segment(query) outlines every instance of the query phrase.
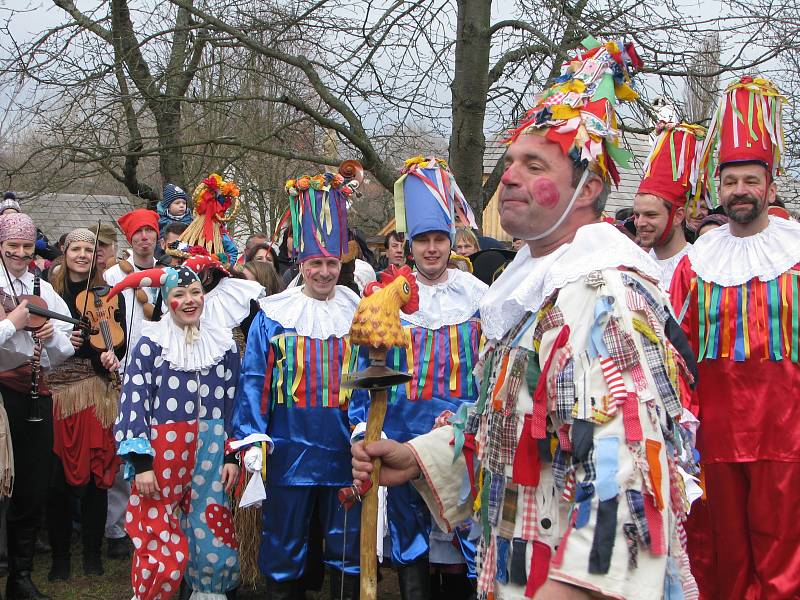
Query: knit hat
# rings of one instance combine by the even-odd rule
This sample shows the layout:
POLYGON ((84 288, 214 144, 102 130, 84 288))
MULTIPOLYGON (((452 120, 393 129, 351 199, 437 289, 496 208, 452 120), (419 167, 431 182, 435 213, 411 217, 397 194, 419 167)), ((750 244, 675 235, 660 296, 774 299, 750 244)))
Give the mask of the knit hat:
POLYGON ((180 187, 174 184, 169 183, 164 186, 161 202, 164 208, 168 210, 170 206, 175 200, 182 199, 186 201, 188 210, 189 201, 186 192, 180 187))
POLYGON ((78 228, 73 230, 65 237, 63 245, 64 251, 65 252, 71 243, 78 242, 85 242, 94 245, 95 241, 95 234, 87 228, 78 228))
POLYGON ((22 212, 19 204, 14 193, 12 192, 5 192, 2 201, 0 201, 0 214, 4 211, 8 209, 13 209, 18 212, 22 212))
POLYGON ((5 215, 0 215, 0 243, 12 239, 19 239, 34 242, 36 242, 37 232, 35 225, 31 217, 23 213, 10 213, 5 215))

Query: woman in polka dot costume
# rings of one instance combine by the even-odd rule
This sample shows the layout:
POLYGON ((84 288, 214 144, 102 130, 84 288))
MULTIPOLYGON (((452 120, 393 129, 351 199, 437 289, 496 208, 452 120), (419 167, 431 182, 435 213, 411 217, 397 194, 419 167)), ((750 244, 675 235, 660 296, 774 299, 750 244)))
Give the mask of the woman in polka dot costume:
POLYGON ((198 277, 190 268, 147 270, 130 276, 112 290, 112 294, 126 287, 160 284, 170 312, 159 322, 144 324, 142 337, 134 349, 124 379, 120 414, 114 428, 119 453, 126 461, 126 477, 136 476, 126 516, 126 530, 133 542, 132 582, 135 600, 165 600, 178 594, 182 579, 191 587, 193 600, 225 600, 225 592, 236 588, 240 580, 236 540, 226 494, 239 476, 234 452, 226 452, 234 392, 239 373, 239 357, 230 331, 208 322, 199 323, 205 299, 198 277))

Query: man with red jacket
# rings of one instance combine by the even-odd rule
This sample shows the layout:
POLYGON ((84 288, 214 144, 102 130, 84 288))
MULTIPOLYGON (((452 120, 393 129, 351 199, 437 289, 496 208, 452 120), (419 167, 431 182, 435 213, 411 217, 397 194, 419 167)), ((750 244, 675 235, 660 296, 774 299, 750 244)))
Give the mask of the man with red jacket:
POLYGON ((699 371, 697 394, 700 424, 697 440, 705 475, 707 518, 690 520, 688 536, 710 537, 713 551, 705 550, 705 555, 692 554, 692 568, 703 598, 770 599, 797 598, 800 594, 800 520, 797 513, 796 490, 800 489, 800 404, 796 396, 800 383, 800 354, 798 280, 800 273, 800 224, 768 216, 768 208, 776 196, 776 182, 783 146, 780 91, 769 81, 744 77, 727 88, 700 154, 700 180, 724 208, 731 222, 700 237, 677 268, 671 285, 672 302, 697 356, 699 371), (713 179, 718 169, 719 188, 713 179))

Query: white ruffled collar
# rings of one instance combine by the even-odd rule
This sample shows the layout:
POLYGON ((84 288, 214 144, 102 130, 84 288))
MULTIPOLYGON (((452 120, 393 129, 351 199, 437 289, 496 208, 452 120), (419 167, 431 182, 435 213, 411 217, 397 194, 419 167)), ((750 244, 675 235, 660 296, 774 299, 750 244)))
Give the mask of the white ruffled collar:
POLYGON ((627 237, 610 224, 604 222, 586 225, 578 229, 572 242, 561 246, 551 253, 542 257, 531 257, 529 246, 525 245, 517 252, 516 257, 490 287, 480 304, 482 330, 487 339, 498 340, 529 311, 536 312, 553 292, 593 271, 624 266, 635 270, 654 279, 658 279, 659 268, 649 255, 627 237))
POLYGON ((142 322, 142 337, 146 337, 162 348, 161 357, 170 364, 172 368, 178 371, 198 371, 209 368, 217 364, 229 350, 235 349, 236 345, 229 328, 225 328, 213 322, 201 321, 200 327, 188 332, 174 323, 171 314, 167 313, 157 322, 146 321, 142 322))
POLYGON ((699 238, 688 253, 692 268, 701 279, 726 287, 740 285, 756 277, 762 281, 770 281, 800 262, 800 224, 782 218, 769 216, 769 226, 753 236, 739 237, 733 235, 728 224, 722 226, 710 231, 699 238))
POLYGON ((281 293, 264 298, 259 303, 266 316, 287 329, 292 329, 302 336, 323 340, 333 336, 341 338, 349 333, 353 317, 360 299, 358 295, 347 287, 336 285, 334 297, 324 301, 317 300, 303 293, 304 286, 290 288, 281 293))
POLYGON ((402 318, 414 326, 422 327, 433 330, 446 326, 463 323, 477 313, 481 300, 488 289, 487 285, 469 273, 454 269, 448 269, 448 279, 444 282, 433 285, 425 285, 418 281, 419 293, 419 310, 411 314, 402 313, 402 318))
POLYGON ((659 267, 660 273, 659 279, 662 284, 664 289, 668 290, 671 284, 671 280, 678 265, 682 259, 688 252, 692 245, 687 242, 685 246, 681 250, 671 257, 664 259, 659 259, 654 250, 650 250, 649 254, 659 267))
POLYGON ((224 277, 214 288, 205 294, 205 305, 201 323, 212 322, 231 329, 239 325, 250 313, 250 306, 251 300, 257 300, 265 296, 265 290, 258 282, 230 277, 224 277))

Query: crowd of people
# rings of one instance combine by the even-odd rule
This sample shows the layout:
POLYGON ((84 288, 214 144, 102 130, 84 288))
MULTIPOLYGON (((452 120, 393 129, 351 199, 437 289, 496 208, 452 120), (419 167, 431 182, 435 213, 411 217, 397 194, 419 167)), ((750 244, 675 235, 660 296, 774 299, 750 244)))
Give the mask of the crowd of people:
POLYGON ((604 204, 628 157, 620 142, 617 104, 637 98, 630 82, 642 65, 633 45, 588 39, 509 137, 499 195, 501 224, 514 241, 508 250, 479 235, 474 216, 444 160, 416 156, 406 161, 395 187, 395 224, 378 258, 348 222, 348 204, 357 182, 340 172, 298 176, 286 182, 289 211, 275 235, 251 234, 241 253, 225 227, 241 202, 236 184, 211 174, 190 195, 174 184, 165 185, 157 210, 135 209, 113 223, 96 222, 70 232, 52 247, 11 194, 0 205, 1 292, 0 372, 0 495, 4 496, 8 565, 6 600, 48 600, 30 578, 41 529, 51 547, 50 581, 71 580, 74 522, 79 522, 82 571, 95 577, 104 574, 103 539, 108 559, 130 559, 134 600, 235 598, 246 561, 238 540, 255 535, 268 600, 296 600, 320 586, 319 570, 327 569, 331 598, 359 598, 360 504, 342 506, 342 489, 365 490, 376 458, 381 459, 377 553, 383 565, 396 569, 402 600, 629 598, 788 599, 800 596, 799 524, 792 495, 800 454, 798 403, 800 228, 780 204, 775 181, 783 155, 782 96, 769 81, 745 76, 728 87, 708 129, 685 123, 660 123, 633 206, 607 218, 604 204), (386 365, 412 378, 388 389, 382 441, 363 443, 371 396, 344 383, 371 364, 369 349, 350 342, 349 332, 360 301, 410 269, 414 277, 399 311, 403 343, 387 352, 386 365), (259 509, 262 524, 248 532, 242 512, 259 509), (118 251, 118 230, 130 248, 118 251))

